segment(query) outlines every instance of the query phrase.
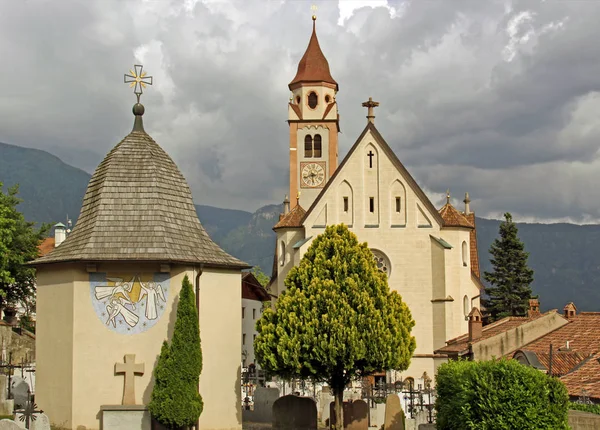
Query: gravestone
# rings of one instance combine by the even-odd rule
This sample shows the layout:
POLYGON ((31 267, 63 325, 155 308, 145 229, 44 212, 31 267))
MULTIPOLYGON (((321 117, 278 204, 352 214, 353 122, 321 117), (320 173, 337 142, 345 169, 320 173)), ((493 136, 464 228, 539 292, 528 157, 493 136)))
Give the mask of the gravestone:
POLYGON ((330 405, 334 400, 334 398, 329 387, 326 386, 322 388, 319 399, 319 414, 320 422, 327 425, 330 418, 330 405))
MULTIPOLYGON (((369 426, 369 408, 366 402, 362 400, 358 400, 351 402, 343 402, 344 430, 367 430, 369 426)), ((331 402, 330 407, 330 427, 336 425, 335 406, 335 402, 331 402)))
POLYGON ((279 430, 317 430, 317 414, 316 403, 311 398, 305 397, 300 397, 293 395, 286 395, 276 400, 273 405, 273 415, 272 428, 279 430))
POLYGON ((51 430, 49 418, 46 414, 42 413, 36 416, 36 420, 33 423, 32 430, 51 430))
POLYGON ((0 430, 21 430, 21 427, 15 422, 11 420, 5 419, 1 420, 0 421, 0 430))
POLYGON ((13 396, 15 408, 20 408, 24 407, 30 396, 30 388, 28 383, 23 379, 19 377, 15 376, 12 383, 12 387, 11 391, 13 396))
POLYGON ((405 418, 400 401, 399 395, 395 394, 390 394, 386 400, 384 428, 387 430, 405 430, 405 418))
POLYGON ((279 397, 279 388, 274 388, 259 387, 255 389, 254 398, 254 410, 251 416, 253 422, 259 422, 263 423, 272 422, 273 416, 273 406, 275 402, 279 397))

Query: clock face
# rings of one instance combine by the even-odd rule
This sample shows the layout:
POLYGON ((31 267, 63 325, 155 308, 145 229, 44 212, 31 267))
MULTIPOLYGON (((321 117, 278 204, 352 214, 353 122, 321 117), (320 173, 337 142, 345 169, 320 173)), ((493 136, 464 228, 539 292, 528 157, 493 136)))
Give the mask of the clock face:
POLYGON ((311 162, 309 163, 302 163, 301 170, 301 177, 302 187, 307 188, 315 188, 320 187, 324 184, 325 178, 325 167, 324 163, 311 162))

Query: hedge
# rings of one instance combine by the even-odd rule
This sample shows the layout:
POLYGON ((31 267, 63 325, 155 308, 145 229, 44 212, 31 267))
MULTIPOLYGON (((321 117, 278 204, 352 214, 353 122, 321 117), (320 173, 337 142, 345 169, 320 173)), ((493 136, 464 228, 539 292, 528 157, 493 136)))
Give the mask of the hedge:
POLYGON ((569 405, 569 409, 573 410, 577 410, 591 413, 595 414, 600 415, 600 404, 585 404, 573 402, 572 401, 569 405))
POLYGON ((438 368, 436 406, 438 430, 455 429, 507 430, 511 429, 568 429, 568 409, 569 403, 567 390, 562 382, 531 367, 525 366, 514 360, 498 360, 477 362, 473 361, 454 361, 443 364, 438 368))

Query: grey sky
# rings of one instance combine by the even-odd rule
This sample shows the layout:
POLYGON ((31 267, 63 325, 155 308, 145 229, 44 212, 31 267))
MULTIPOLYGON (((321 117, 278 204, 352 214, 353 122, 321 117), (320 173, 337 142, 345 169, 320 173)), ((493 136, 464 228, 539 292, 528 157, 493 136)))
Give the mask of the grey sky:
MULTIPOLYGON (((376 111, 376 126, 437 206, 441 203, 446 188, 451 188, 456 204, 468 190, 478 216, 497 216, 509 210, 518 220, 600 222, 600 162, 597 155, 600 144, 600 53, 597 24, 600 20, 600 2, 532 1, 387 1, 318 1, 317 33, 332 72, 340 87, 337 99, 341 114, 340 160, 366 125, 365 111, 359 104, 370 96, 382 104, 376 111)), ((146 129, 173 158, 189 181, 196 203, 253 211, 264 204, 280 202, 287 190, 288 143, 287 108, 289 93, 287 86, 306 47, 311 32, 310 1, 59 0, 0 0, 0 142, 47 149, 72 164, 90 171, 131 129, 134 97, 121 76, 140 60, 156 82, 144 95, 146 129)))

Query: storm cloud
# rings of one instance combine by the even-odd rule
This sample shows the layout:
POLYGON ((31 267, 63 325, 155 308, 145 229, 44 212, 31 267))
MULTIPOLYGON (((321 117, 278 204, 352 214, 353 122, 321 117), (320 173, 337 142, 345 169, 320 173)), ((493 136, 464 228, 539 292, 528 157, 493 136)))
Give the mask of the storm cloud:
MULTIPOLYGON (((468 190, 477 215, 496 217, 509 210, 518 220, 600 222, 600 160, 600 46, 597 42, 600 2, 507 1, 351 1, 318 1, 317 34, 340 90, 337 98, 341 117, 340 160, 367 124, 361 102, 371 97, 382 104, 376 110, 376 127, 436 204, 449 187, 457 204, 468 190)), ((131 107, 135 99, 121 77, 138 61, 154 78, 154 85, 143 93, 145 130, 172 156, 191 185, 196 203, 252 211, 265 204, 280 202, 287 191, 288 161, 287 86, 308 43, 312 24, 309 1, 253 1, 107 0, 65 1, 0 0, 0 141, 47 150, 91 172, 107 152, 127 134, 132 125, 131 107)))

